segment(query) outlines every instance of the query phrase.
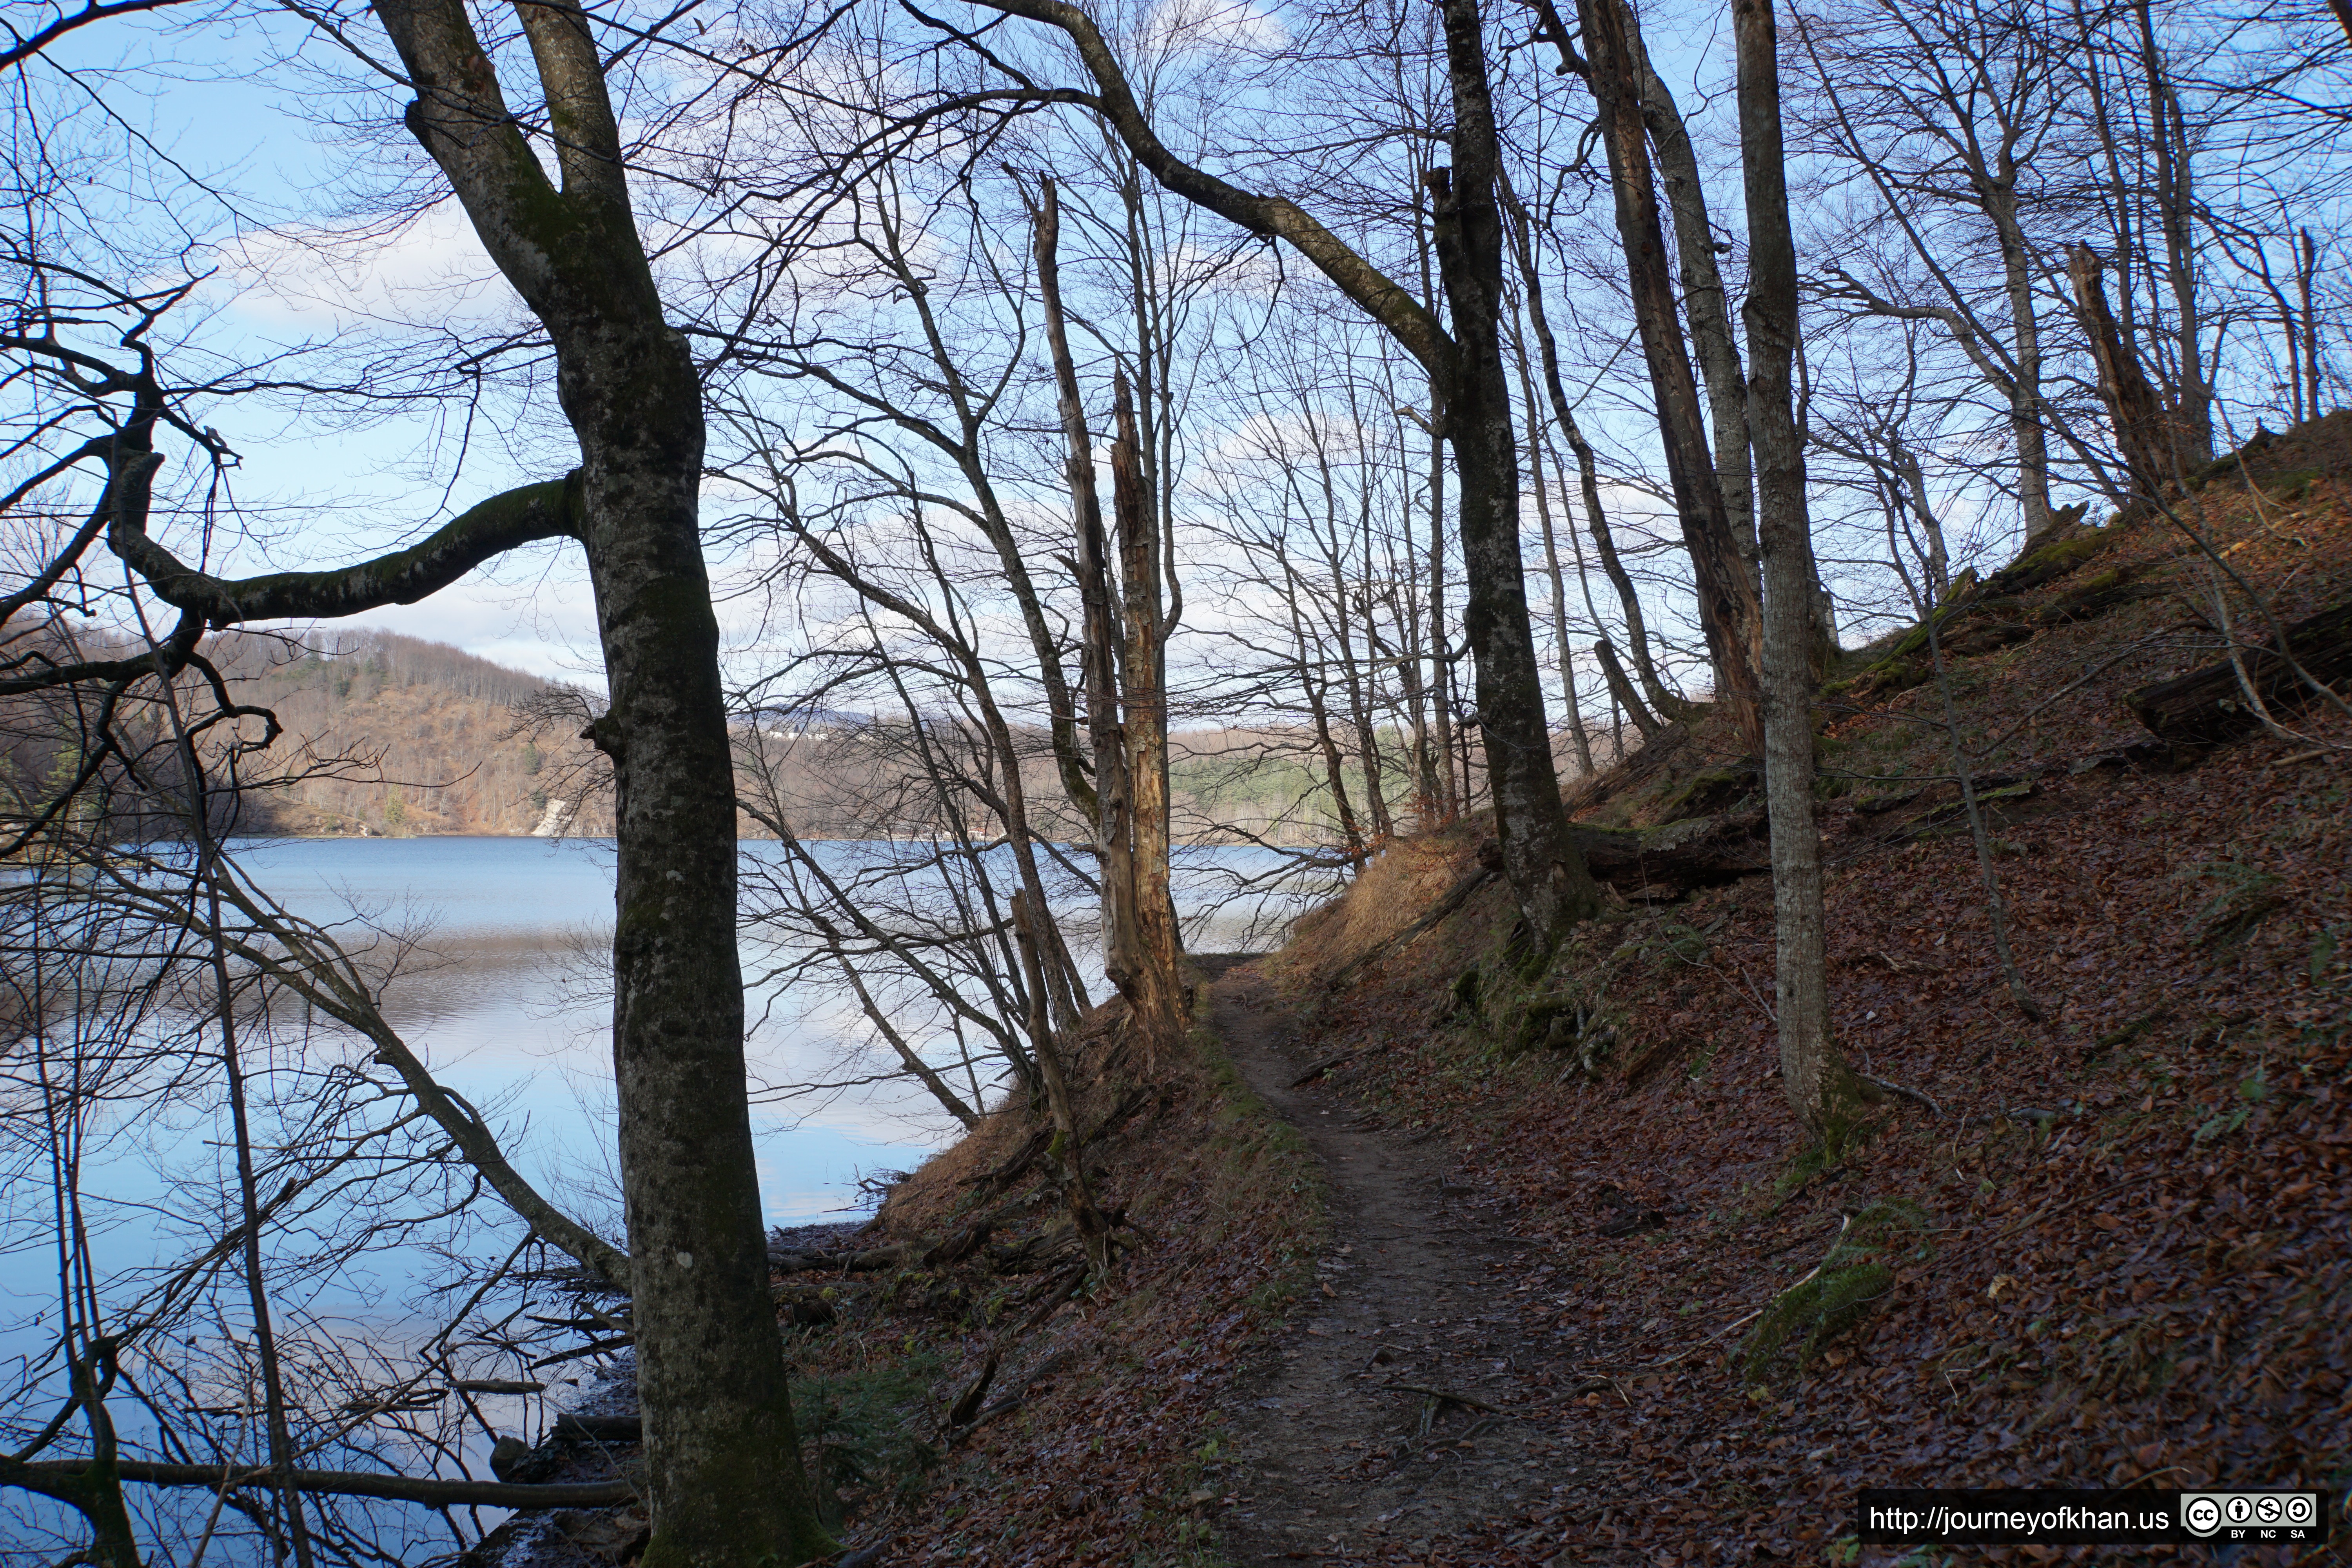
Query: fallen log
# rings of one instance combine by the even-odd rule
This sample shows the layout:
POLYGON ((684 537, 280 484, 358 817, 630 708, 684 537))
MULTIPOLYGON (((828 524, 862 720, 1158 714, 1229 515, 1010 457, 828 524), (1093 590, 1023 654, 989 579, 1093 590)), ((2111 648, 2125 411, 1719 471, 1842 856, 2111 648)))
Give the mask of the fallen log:
POLYGON ((642 1417, 638 1415, 604 1415, 566 1413, 558 1416, 552 1429, 553 1436, 564 1440, 604 1444, 621 1443, 638 1443, 642 1441, 642 1417))
POLYGON ((875 1271, 903 1267, 922 1255, 926 1246, 892 1244, 879 1247, 855 1251, 823 1253, 772 1250, 767 1258, 772 1270, 784 1273, 822 1270, 875 1271))
POLYGON ((1759 806, 1746 810, 1689 819, 1646 830, 1612 829, 1572 823, 1570 835, 1594 878, 1622 891, 1653 886, 1680 891, 1728 881, 1769 869, 1769 849, 1762 834, 1765 816, 1759 806))
MULTIPOLYGON (((596 1507, 631 1500, 638 1495, 635 1485, 623 1479, 577 1483, 532 1484, 414 1478, 365 1472, 294 1470, 282 1478, 268 1467, 231 1467, 160 1463, 124 1459, 116 1466, 121 1480, 158 1486, 200 1488, 215 1490, 288 1486, 303 1493, 373 1498, 440 1507, 484 1506, 524 1510, 596 1507)), ((24 1464, 0 1458, 0 1484, 15 1484, 52 1496, 78 1483, 88 1469, 89 1461, 42 1461, 24 1464)))
MULTIPOLYGON (((2175 744, 2219 744, 2262 729, 2262 713, 2246 698, 2249 685, 2264 709, 2275 715, 2290 712, 2319 698, 2309 684, 2268 641, 2186 675, 2142 688, 2126 699, 2134 714, 2153 735, 2175 744)), ((2352 676, 2352 600, 2323 610, 2285 628, 2288 654, 2311 678, 2334 687, 2352 676)))

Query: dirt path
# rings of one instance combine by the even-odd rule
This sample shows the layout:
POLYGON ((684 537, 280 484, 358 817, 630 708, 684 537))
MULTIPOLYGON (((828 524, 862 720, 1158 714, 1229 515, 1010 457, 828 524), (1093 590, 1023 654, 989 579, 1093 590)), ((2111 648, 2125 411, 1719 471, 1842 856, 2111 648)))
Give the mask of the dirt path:
POLYGON ((1521 1331, 1508 1296, 1491 1291, 1488 1267, 1519 1251, 1496 1213, 1475 1205, 1475 1189, 1445 1181, 1444 1146, 1375 1129, 1333 1089, 1290 1087, 1312 1065, 1267 983, 1245 968, 1226 973, 1213 989, 1215 1023, 1245 1080, 1304 1136, 1328 1173, 1333 1249, 1322 1261, 1319 1305, 1301 1312, 1271 1364, 1239 1384, 1231 1413, 1237 1449, 1221 1481, 1220 1542, 1234 1564, 1387 1557, 1540 1509, 1578 1462, 1511 1413, 1522 1382, 1543 1354, 1521 1331), (1442 1391, 1493 1406, 1486 1412, 1394 1384, 1442 1391))

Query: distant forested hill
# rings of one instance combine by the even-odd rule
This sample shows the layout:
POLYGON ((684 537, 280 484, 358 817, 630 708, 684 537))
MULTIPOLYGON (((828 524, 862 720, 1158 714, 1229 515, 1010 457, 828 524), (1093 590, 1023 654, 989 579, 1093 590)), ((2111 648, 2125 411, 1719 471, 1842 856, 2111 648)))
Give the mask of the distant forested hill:
MULTIPOLYGON (((551 800, 571 804, 565 831, 596 835, 612 831, 602 760, 577 735, 589 695, 440 644, 381 631, 321 632, 302 642, 262 634, 226 634, 207 648, 242 701, 269 708, 285 728, 267 770, 278 781, 250 794, 241 825, 254 831, 292 835, 528 834, 545 818, 551 800), (529 727, 517 715, 536 706, 547 721, 529 727)), ((815 720, 764 714, 740 736, 761 776, 742 783, 810 839, 933 836, 952 831, 932 816, 933 796, 917 784, 923 766, 908 724, 829 711, 815 720)), ((1302 845, 1331 841, 1336 823, 1311 734, 1304 730, 1202 728, 1171 736, 1171 797, 1179 840, 1302 845)), ((1055 837, 1081 839, 1087 829, 1067 813, 1042 730, 1024 730, 1034 754, 1024 770, 1033 808, 1055 837)), ((934 756, 959 752, 959 722, 943 719, 927 731, 934 756)), ((740 825, 745 837, 769 837, 772 829, 748 814, 740 825)), ((1410 787, 1400 774, 1386 784, 1402 805, 1410 787)))
POLYGON ((518 724, 517 707, 564 689, 448 646, 382 631, 314 637, 307 647, 267 636, 236 635, 217 639, 211 651, 241 700, 271 708, 286 730, 272 756, 284 786, 257 791, 248 810, 254 828, 292 834, 525 834, 545 816, 551 797, 574 804, 573 832, 607 833, 610 812, 579 785, 594 758, 572 725, 550 724, 532 736, 518 724))

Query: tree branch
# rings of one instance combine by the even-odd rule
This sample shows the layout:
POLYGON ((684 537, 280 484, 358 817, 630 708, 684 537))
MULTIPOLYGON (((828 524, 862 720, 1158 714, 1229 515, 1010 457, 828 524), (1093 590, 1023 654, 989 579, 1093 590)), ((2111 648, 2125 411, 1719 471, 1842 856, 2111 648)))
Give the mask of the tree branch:
POLYGON ((220 579, 186 565, 130 520, 145 516, 145 507, 119 506, 109 541, 113 552, 141 574, 161 599, 220 628, 250 620, 343 617, 386 605, 415 603, 446 586, 485 562, 517 546, 553 538, 583 538, 579 472, 570 476, 507 491, 478 503, 415 546, 348 567, 316 572, 276 574, 241 580, 220 579))
POLYGON ((1166 189, 1263 237, 1286 241, 1394 337, 1424 368, 1440 376, 1452 375, 1454 345, 1436 319, 1402 287, 1386 276, 1308 213, 1288 199, 1249 192, 1182 160, 1161 142, 1137 100, 1119 62, 1090 16, 1066 0, 975 0, 983 7, 1056 27, 1070 38, 1098 91, 1098 112, 1130 152, 1166 189))
MULTIPOLYGON (((540 1485, 415 1478, 363 1472, 301 1470, 275 1474, 267 1467, 229 1467, 121 1460, 113 1467, 122 1480, 167 1487, 195 1487, 217 1491, 266 1481, 304 1492, 409 1501, 434 1507, 478 1505, 519 1509, 602 1506, 630 1500, 638 1493, 625 1479, 581 1483, 540 1485)), ((89 1468, 90 1461, 45 1461, 23 1463, 0 1457, 0 1482, 70 1501, 89 1468)))

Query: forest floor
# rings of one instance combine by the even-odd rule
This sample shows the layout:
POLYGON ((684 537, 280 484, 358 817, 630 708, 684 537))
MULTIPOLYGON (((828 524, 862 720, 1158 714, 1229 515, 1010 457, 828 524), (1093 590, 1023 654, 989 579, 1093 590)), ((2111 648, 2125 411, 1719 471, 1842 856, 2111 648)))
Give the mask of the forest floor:
MULTIPOLYGON (((1855 1540, 1855 1497, 1865 1486, 2301 1487, 2326 1493, 2334 1543, 2244 1552, 2237 1563, 2343 1561, 2352 1421, 2352 720, 2321 703, 2282 713, 2286 728, 2200 748, 2153 744, 2126 699, 2213 659, 2227 619, 2253 609, 2176 524, 2153 517, 2090 531, 2051 569, 1998 576, 1945 626, 1948 683, 1914 635, 1859 653, 1822 692, 1820 770, 1836 1044, 1877 1087, 1835 1151, 1809 1139, 1781 1098, 1772 1023, 1773 922, 1753 770, 1704 725, 1668 732, 1569 797, 1585 827, 1648 833, 1603 910, 1538 966, 1518 962, 1501 886, 1478 883, 1480 822, 1391 844, 1274 955, 1203 962, 1192 1037, 1158 1060, 1138 1060, 1111 1008, 1070 1046, 1098 1199, 1133 1222, 1114 1279, 1071 1295, 1076 1247, 1025 1106, 1012 1103, 895 1188, 865 1238, 901 1247, 893 1268, 780 1272, 779 1295, 829 1321, 789 1327, 811 1462, 845 1533, 881 1564, 1452 1564, 1930 1563, 1855 1540), (1952 766, 1953 726, 1985 813, 1985 847, 2030 1010, 2003 981, 1988 885, 1952 766)), ((2275 438, 2181 509, 2216 554, 2286 623, 2352 598, 2352 413, 2275 438)), ((2086 1550, 1980 1549, 1963 1560, 2087 1560, 2086 1550)), ((2156 1561, 2168 1549, 2101 1549, 2099 1562, 2156 1561)))

